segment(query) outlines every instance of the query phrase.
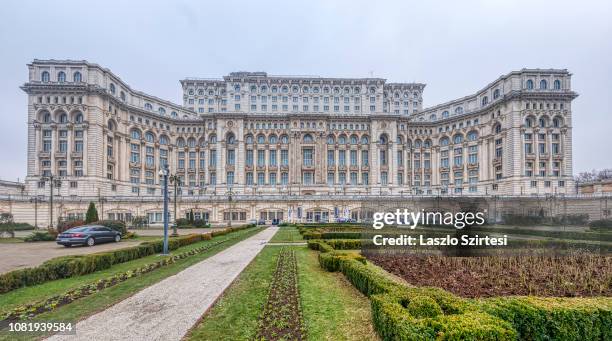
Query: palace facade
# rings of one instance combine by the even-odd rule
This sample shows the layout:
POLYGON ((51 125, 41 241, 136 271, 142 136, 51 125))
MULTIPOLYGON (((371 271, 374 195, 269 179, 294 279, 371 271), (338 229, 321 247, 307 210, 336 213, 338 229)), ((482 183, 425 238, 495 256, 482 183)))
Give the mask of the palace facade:
MULTIPOLYGON (((143 212, 129 212, 130 203, 153 201, 158 208, 162 195, 162 182, 158 172, 166 164, 179 181, 178 193, 183 202, 199 203, 201 212, 213 221, 224 220, 222 208, 212 218, 201 197, 221 201, 229 195, 244 199, 233 202, 236 220, 259 218, 257 198, 277 198, 285 218, 299 207, 286 207, 279 198, 308 197, 309 202, 320 197, 319 205, 334 198, 397 196, 454 196, 576 194, 572 177, 572 101, 577 95, 571 88, 571 74, 565 69, 524 69, 503 75, 475 93, 459 99, 423 109, 424 83, 391 83, 381 78, 330 78, 311 76, 276 76, 261 72, 233 72, 219 79, 186 78, 180 81, 183 91, 182 105, 176 104, 133 89, 108 69, 86 61, 62 60, 34 60, 28 66, 29 80, 21 87, 28 95, 28 163, 25 192, 32 196, 49 196, 51 177, 61 180, 55 194, 67 200, 88 197, 102 197, 119 202, 124 214, 135 215, 143 212)), ((320 208, 330 216, 339 214, 333 205, 320 208)), ((57 214, 80 214, 81 208, 67 208, 57 214)))

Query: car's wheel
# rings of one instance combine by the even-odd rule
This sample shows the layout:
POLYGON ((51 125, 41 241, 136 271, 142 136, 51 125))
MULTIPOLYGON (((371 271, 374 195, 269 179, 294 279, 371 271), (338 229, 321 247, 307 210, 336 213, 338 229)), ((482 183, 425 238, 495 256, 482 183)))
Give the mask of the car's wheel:
POLYGON ((86 242, 87 244, 87 246, 93 246, 95 245, 95 241, 93 237, 89 237, 86 242))
POLYGON ((121 240, 121 236, 120 235, 116 235, 114 240, 116 241, 114 242, 119 242, 121 240))

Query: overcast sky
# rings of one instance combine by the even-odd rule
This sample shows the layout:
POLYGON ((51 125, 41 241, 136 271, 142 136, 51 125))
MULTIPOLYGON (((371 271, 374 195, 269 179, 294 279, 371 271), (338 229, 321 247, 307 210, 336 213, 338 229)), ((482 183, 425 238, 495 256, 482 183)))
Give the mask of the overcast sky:
POLYGON ((179 79, 186 77, 220 77, 234 71, 265 71, 271 74, 316 75, 331 77, 367 77, 372 74, 395 82, 426 82, 423 104, 427 107, 473 93, 503 74, 523 68, 566 68, 573 73, 573 89, 580 94, 573 104, 574 172, 612 166, 612 1, 541 1, 537 0, 427 1, 336 1, 332 0, 280 1, 96 1, 3 1, 0 7, 0 98, 2 105, 0 128, 1 179, 23 179, 26 173, 27 109, 26 95, 18 87, 28 79, 26 64, 34 59, 85 59, 109 68, 133 88, 178 103, 182 103, 179 79))

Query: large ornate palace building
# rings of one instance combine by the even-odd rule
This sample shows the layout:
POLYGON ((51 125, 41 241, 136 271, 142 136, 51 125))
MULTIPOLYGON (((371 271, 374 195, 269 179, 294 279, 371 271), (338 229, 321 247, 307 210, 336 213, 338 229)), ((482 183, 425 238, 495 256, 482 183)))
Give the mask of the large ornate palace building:
MULTIPOLYGON (((429 108, 423 108, 423 83, 389 83, 383 78, 330 78, 306 76, 275 76, 260 72, 234 72, 219 79, 182 79, 183 103, 179 105, 135 90, 106 68, 84 61, 58 60, 34 60, 29 66, 29 80, 21 87, 28 95, 28 168, 25 191, 31 195, 47 195, 50 191, 48 177, 52 175, 63 179, 58 193, 65 198, 86 196, 121 197, 124 202, 161 198, 160 166, 168 163, 170 171, 181 179, 180 193, 182 200, 196 202, 203 197, 224 197, 230 191, 237 196, 311 196, 322 199, 330 196, 457 195, 514 195, 576 193, 572 178, 572 129, 571 102, 578 95, 571 90, 571 75, 567 70, 547 69, 525 69, 503 75, 474 94, 429 108)), ((238 220, 260 217, 259 212, 244 201, 245 216, 237 215, 238 220)))

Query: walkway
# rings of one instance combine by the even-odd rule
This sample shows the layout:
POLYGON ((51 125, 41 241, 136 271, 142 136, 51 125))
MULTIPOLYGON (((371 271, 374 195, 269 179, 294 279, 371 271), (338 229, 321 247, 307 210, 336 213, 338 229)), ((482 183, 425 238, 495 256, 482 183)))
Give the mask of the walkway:
POLYGON ((143 290, 111 307, 76 324, 76 335, 54 335, 47 340, 162 340, 167 341, 180 340, 242 271, 250 263, 277 231, 279 227, 270 227, 258 234, 236 244, 213 256, 186 269, 181 272, 143 290))

